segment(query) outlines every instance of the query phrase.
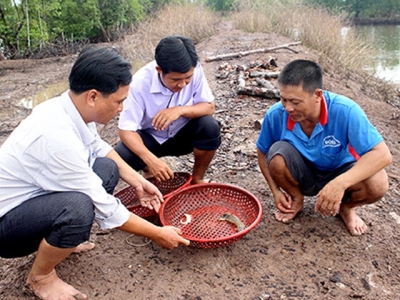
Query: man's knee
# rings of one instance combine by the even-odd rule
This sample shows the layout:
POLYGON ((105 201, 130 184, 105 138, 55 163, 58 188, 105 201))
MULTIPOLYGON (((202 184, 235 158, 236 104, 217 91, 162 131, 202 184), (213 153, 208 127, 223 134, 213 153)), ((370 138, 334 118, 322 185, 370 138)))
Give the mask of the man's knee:
POLYGON ((93 223, 94 217, 94 207, 93 202, 91 198, 85 194, 81 193, 70 193, 72 194, 71 198, 66 201, 64 205, 64 209, 60 215, 59 221, 72 226, 77 226, 89 224, 93 223))
POLYGON ((197 119, 193 119, 195 123, 192 123, 194 133, 193 140, 193 147, 202 150, 214 150, 218 149, 221 144, 221 136, 220 123, 215 119, 211 116, 204 116, 197 119))
POLYGON ((215 138, 220 136, 220 130, 221 132, 220 126, 220 122, 211 116, 204 116, 202 117, 197 119, 197 125, 200 130, 201 134, 204 135, 208 136, 210 138, 215 138))
POLYGON ((367 195, 369 195, 372 201, 377 201, 384 197, 389 188, 389 184, 388 177, 385 171, 383 170, 382 170, 376 174, 368 181, 367 182, 367 195))
POLYGON ((89 237, 94 218, 94 208, 92 200, 89 196, 79 192, 58 192, 45 195, 26 201, 14 210, 5 215, 1 223, 4 234, 0 237, 0 243, 5 247, 0 247, 0 256, 9 258, 25 256, 36 251, 43 237, 50 245, 61 248, 72 248, 89 239, 89 237))
POLYGON ((283 173, 287 168, 285 159, 282 155, 278 154, 276 154, 271 158, 269 162, 268 167, 269 170, 271 175, 278 175, 283 173))
POLYGON ((343 198, 348 202, 351 201, 358 202, 362 201, 362 205, 367 204, 371 204, 378 201, 383 197, 384 197, 389 188, 388 176, 384 170, 382 170, 377 173, 371 177, 349 188, 346 192, 347 198, 343 198))
POLYGON ((72 248, 89 239, 91 229, 94 219, 94 206, 91 198, 85 194, 79 193, 71 193, 71 197, 63 203, 63 207, 60 214, 58 215, 46 240, 50 245, 61 248, 72 248))

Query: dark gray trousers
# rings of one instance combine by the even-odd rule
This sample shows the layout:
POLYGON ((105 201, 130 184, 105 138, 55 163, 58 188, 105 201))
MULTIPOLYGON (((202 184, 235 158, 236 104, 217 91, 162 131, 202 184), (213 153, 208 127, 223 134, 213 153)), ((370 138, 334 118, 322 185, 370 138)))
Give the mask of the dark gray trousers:
MULTIPOLYGON (((6 258, 11 258, 25 256, 37 251, 39 245, 43 238, 52 246, 60 248, 72 248, 89 239, 94 217, 94 208, 92 200, 89 196, 79 192, 55 192, 45 195, 36 197, 26 201, 3 216, 0 220, 0 256, 6 258)), ((97 158, 93 166, 93 170, 103 181, 103 186, 108 193, 112 194, 119 179, 119 174, 117 165, 111 159, 105 158, 97 158)))

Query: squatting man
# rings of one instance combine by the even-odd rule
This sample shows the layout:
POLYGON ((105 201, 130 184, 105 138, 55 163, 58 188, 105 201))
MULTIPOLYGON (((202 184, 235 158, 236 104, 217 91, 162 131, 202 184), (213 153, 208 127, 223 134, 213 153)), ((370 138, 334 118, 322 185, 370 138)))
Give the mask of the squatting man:
POLYGON ((327 216, 339 214, 352 235, 360 235, 367 231, 367 226, 355 211, 357 207, 373 203, 382 198, 388 190, 388 178, 384 168, 391 163, 392 157, 388 148, 382 137, 370 122, 362 109, 351 99, 322 89, 323 81, 322 71, 319 65, 310 60, 295 60, 285 66, 278 77, 281 101, 273 105, 266 113, 257 142, 259 166, 272 192, 276 208, 275 216, 278 221, 290 222, 303 208, 304 196, 317 196, 315 211, 327 216))

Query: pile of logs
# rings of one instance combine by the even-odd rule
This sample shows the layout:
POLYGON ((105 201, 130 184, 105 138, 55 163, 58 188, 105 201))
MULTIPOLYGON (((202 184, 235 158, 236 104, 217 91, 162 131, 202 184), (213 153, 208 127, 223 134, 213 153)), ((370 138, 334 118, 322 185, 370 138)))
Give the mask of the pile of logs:
POLYGON ((217 79, 226 79, 230 80, 231 84, 236 84, 236 92, 240 95, 246 95, 262 97, 272 99, 279 99, 280 97, 279 91, 273 83, 274 80, 278 77, 279 73, 277 70, 277 64, 275 58, 270 57, 269 59, 265 60, 251 62, 247 65, 230 65, 227 61, 219 66, 216 76, 217 79))
MULTIPOLYGON (((232 77, 236 77, 233 79, 237 84, 237 93, 241 95, 246 95, 262 97, 272 99, 280 99, 279 91, 272 83, 279 75, 277 68, 276 59, 271 57, 267 60, 259 62, 252 62, 247 65, 229 65, 227 62, 220 65, 216 77, 218 79, 228 79, 232 81, 232 77)), ((292 43, 286 44, 268 48, 257 49, 208 57, 204 60, 207 62, 236 58, 240 58, 247 55, 258 53, 265 53, 275 51, 279 49, 285 49, 297 53, 299 52, 291 48, 293 46, 300 45, 302 42, 294 42, 292 43)))

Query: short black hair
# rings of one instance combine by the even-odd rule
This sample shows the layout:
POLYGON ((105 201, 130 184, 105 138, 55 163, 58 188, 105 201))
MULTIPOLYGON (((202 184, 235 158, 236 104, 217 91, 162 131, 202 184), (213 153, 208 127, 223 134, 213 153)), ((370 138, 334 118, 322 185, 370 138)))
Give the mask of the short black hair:
POLYGON ((283 86, 302 86, 303 90, 311 94, 318 88, 322 89, 323 81, 323 76, 321 67, 316 63, 312 61, 308 60, 302 60, 301 59, 292 61, 285 66, 280 73, 278 77, 278 83, 283 86))
POLYGON ((168 36, 163 38, 158 44, 155 50, 155 59, 157 64, 162 70, 163 74, 167 74, 171 72, 185 73, 189 71, 192 67, 195 68, 199 59, 195 49, 195 46, 192 40, 189 38, 182 36, 174 35, 176 36, 168 36))
POLYGON ((104 95, 107 96, 117 91, 120 86, 126 86, 130 84, 132 78, 131 67, 131 63, 127 60, 113 47, 100 47, 89 45, 82 49, 70 72, 69 79, 69 87, 72 92, 79 94, 91 89, 96 89, 104 95))

